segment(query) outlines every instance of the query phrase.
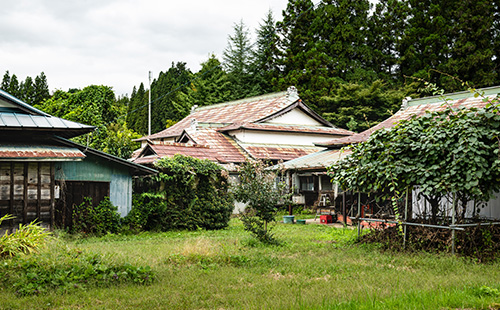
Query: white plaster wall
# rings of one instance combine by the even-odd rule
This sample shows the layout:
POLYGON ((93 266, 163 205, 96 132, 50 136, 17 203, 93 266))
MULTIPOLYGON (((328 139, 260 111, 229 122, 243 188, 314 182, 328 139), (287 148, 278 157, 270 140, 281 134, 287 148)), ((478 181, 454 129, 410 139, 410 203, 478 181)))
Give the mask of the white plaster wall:
POLYGON ((285 114, 273 119, 264 123, 280 124, 297 125, 306 125, 317 126, 324 125, 309 116, 300 109, 294 109, 289 112, 285 114))
POLYGON ((313 146, 315 142, 325 142, 333 139, 336 136, 328 135, 313 134, 297 133, 281 133, 271 132, 252 130, 246 130, 242 129, 244 130, 240 130, 229 132, 230 135, 245 143, 254 143, 277 144, 296 145, 313 146))

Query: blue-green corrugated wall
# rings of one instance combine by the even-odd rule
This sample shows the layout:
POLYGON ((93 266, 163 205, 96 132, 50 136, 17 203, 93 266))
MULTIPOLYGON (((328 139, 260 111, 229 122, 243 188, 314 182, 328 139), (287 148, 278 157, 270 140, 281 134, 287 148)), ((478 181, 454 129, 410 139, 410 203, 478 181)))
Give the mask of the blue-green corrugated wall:
POLYGON ((132 203, 132 177, 127 167, 118 164, 88 153, 87 156, 83 161, 69 162, 59 162, 55 164, 56 176, 56 180, 77 181, 85 181, 110 182, 110 200, 114 205, 118 207, 118 211, 122 217, 128 214, 131 209, 132 203))

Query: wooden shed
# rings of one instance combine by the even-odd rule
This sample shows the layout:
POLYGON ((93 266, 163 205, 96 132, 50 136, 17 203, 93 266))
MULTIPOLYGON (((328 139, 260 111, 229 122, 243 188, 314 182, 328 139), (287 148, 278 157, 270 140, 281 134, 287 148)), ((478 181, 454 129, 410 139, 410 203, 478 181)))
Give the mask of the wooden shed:
POLYGON ((73 122, 55 117, 36 109, 0 89, 0 217, 9 214, 15 215, 15 219, 2 224, 3 228, 14 228, 20 223, 28 223, 36 219, 45 226, 52 228, 57 224, 64 226, 68 224, 65 218, 74 203, 82 202, 84 197, 96 198, 96 204, 106 195, 118 207, 121 215, 126 215, 130 209, 132 196, 131 184, 133 175, 152 174, 154 170, 75 143, 68 139, 93 131, 94 127, 73 122))

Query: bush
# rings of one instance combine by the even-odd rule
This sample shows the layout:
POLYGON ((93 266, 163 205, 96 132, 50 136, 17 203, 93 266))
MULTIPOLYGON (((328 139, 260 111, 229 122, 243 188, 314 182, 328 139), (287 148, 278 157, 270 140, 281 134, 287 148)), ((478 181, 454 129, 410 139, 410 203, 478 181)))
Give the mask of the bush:
POLYGON ((183 229, 192 230, 200 228, 205 229, 221 229, 227 227, 234 206, 232 197, 228 189, 228 173, 218 165, 210 161, 179 155, 172 158, 164 158, 158 161, 155 165, 160 172, 157 176, 147 177, 137 181, 135 185, 135 191, 144 193, 134 195, 132 210, 124 220, 131 228, 162 231, 177 229, 183 229))
MULTIPOLYGON (((46 238, 51 234, 35 222, 35 221, 25 225, 20 224, 18 229, 12 234, 5 233, 0 239, 0 257, 8 256, 11 257, 21 254, 28 254, 36 251, 45 245, 46 238)), ((0 223, 5 220, 13 219, 15 217, 10 215, 6 215, 0 219, 0 223)))
POLYGON ((287 205, 291 203, 290 199, 291 195, 284 181, 277 182, 280 178, 280 171, 275 171, 267 169, 265 163, 261 161, 247 161, 239 168, 240 178, 240 183, 234 187, 234 191, 236 200, 247 204, 245 210, 240 217, 244 225, 246 231, 250 232, 255 237, 262 242, 267 243, 277 243, 272 233, 272 226, 268 225, 275 222, 275 217, 278 210, 278 204, 287 205))
POLYGON ((86 196, 82 204, 73 206, 72 223, 71 233, 81 233, 97 235, 102 235, 108 233, 117 233, 120 228, 120 216, 117 212, 117 207, 110 202, 109 197, 105 197, 95 208, 92 203, 92 199, 86 196))

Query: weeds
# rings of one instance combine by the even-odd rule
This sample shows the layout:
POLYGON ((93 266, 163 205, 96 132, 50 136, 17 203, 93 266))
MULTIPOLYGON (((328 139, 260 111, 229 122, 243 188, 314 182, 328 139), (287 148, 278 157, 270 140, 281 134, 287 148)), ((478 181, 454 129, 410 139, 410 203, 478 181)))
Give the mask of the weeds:
POLYGON ((20 256, 0 262, 0 280, 4 285, 12 287, 17 295, 23 296, 41 294, 53 291, 60 292, 66 292, 91 286, 107 286, 113 284, 129 282, 140 284, 152 283, 154 275, 150 267, 137 267, 127 263, 117 264, 105 259, 102 255, 64 246, 59 243, 54 242, 49 250, 37 254, 20 256))
MULTIPOLYGON (((26 225, 20 224, 18 229, 12 234, 5 233, 4 235, 0 237, 0 258, 5 256, 12 257, 21 254, 28 254, 36 251, 45 245, 46 239, 51 234, 34 221, 26 225)), ((13 219, 15 217, 8 215, 6 215, 0 218, 0 223, 5 220, 13 219)))

